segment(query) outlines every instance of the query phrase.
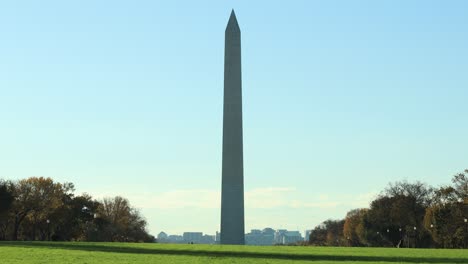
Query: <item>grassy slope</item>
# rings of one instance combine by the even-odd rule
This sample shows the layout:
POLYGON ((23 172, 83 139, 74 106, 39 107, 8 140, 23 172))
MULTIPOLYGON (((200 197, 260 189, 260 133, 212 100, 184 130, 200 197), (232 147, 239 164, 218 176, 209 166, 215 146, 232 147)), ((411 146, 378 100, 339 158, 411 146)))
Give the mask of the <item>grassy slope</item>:
POLYGON ((139 244, 121 243, 60 243, 38 242, 0 242, 0 264, 15 263, 27 264, 32 263, 87 263, 91 264, 122 263, 188 263, 192 264, 201 263, 302 263, 413 263, 468 263, 468 250, 416 249, 372 248, 342 248, 320 247, 272 247, 200 245, 139 244))

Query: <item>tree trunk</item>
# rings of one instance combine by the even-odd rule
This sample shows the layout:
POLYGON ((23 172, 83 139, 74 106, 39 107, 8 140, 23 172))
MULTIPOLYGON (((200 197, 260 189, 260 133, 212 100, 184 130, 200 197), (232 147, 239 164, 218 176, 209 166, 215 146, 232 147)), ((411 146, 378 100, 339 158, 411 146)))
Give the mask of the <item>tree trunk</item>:
POLYGON ((14 229, 13 236, 12 240, 16 241, 18 239, 18 235, 19 229, 21 223, 24 219, 27 214, 27 212, 23 212, 25 213, 17 213, 15 216, 14 229))
POLYGON ((16 214, 15 219, 14 226, 14 230, 12 240, 15 241, 16 241, 18 236, 19 222, 18 216, 16 214))
POLYGON ((36 239, 36 231, 37 223, 36 216, 34 216, 33 219, 33 223, 32 236, 31 240, 35 241, 36 239))

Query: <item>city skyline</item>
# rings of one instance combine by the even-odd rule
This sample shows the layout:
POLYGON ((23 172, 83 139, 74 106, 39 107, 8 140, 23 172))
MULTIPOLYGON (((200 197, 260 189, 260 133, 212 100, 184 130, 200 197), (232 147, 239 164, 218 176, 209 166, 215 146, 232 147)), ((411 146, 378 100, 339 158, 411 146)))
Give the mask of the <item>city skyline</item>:
MULTIPOLYGON (((308 241, 309 230, 304 230, 304 237, 302 232, 297 230, 275 229, 268 227, 260 229, 253 229, 243 235, 245 235, 245 245, 275 245, 281 244, 285 245, 299 243, 306 241, 308 241)), ((224 244, 221 240, 222 233, 217 232, 214 234, 204 234, 203 232, 189 231, 184 232, 181 234, 170 234, 162 231, 155 235, 158 243, 175 243, 184 244, 188 243, 201 244, 224 244)))
POLYGON ((213 234, 219 230, 222 127, 223 39, 226 20, 233 7, 243 26, 243 56, 245 179, 245 231, 269 226, 280 229, 307 230, 329 218, 341 218, 351 209, 365 207, 390 182, 401 180, 423 181, 435 186, 448 183, 452 175, 465 169, 468 130, 466 100, 468 96, 468 65, 467 2, 454 1, 449 4, 430 1, 363 2, 359 5, 342 1, 292 1, 286 5, 279 2, 205 1, 184 4, 141 1, 139 5, 110 1, 70 3, 51 1, 31 2, 27 4, 8 2, 0 5, 0 27, 4 36, 0 46, 0 178, 16 180, 32 176, 50 177, 59 182, 73 182, 78 193, 87 192, 97 198, 122 195, 143 212, 153 236, 162 230, 173 234, 191 230, 213 234))

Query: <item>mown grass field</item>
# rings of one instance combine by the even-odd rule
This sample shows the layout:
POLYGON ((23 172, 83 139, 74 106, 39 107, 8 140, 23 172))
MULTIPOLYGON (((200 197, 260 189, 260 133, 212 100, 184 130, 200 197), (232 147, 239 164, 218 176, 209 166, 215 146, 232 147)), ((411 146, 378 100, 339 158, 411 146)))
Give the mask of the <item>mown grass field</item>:
POLYGON ((112 263, 186 263, 192 264, 201 263, 270 263, 274 264, 287 263, 411 263, 468 263, 468 250, 420 249, 372 248, 343 248, 321 247, 294 247, 272 246, 266 247, 246 246, 194 245, 146 244, 116 243, 90 243, 52 242, 0 242, 0 264, 21 263, 21 264, 38 263, 56 264, 69 263, 103 264, 112 263))

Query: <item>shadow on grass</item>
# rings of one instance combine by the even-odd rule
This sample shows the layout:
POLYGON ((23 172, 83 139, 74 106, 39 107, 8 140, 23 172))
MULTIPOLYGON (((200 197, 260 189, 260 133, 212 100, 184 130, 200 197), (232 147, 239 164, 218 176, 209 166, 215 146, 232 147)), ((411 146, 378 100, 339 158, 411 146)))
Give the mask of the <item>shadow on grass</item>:
POLYGON ((0 247, 5 246, 12 246, 17 247, 61 249, 100 252, 139 254, 161 254, 168 255, 191 256, 223 257, 246 258, 278 259, 289 260, 329 261, 350 261, 373 262, 384 262, 433 263, 467 263, 467 258, 448 258, 444 257, 430 258, 426 258, 402 256, 365 256, 343 255, 306 254, 301 254, 250 252, 219 250, 195 250, 182 249, 142 248, 119 246, 110 246, 81 243, 68 243, 64 242, 60 243, 48 242, 28 242, 6 241, 0 241, 0 247))

